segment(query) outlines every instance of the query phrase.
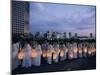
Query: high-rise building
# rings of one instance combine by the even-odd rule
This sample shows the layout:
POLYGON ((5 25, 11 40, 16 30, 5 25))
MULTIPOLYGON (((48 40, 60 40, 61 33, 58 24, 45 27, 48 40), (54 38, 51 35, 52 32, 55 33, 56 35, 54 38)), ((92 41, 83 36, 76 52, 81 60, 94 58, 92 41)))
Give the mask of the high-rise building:
POLYGON ((15 33, 20 34, 30 33, 29 32, 29 3, 28 2, 16 1, 12 1, 12 33, 17 34, 15 33))
POLYGON ((63 34, 63 38, 67 38, 67 33, 65 31, 63 34))
POLYGON ((72 38, 72 34, 73 33, 69 32, 69 38, 72 38))
POLYGON ((74 38, 77 38, 78 36, 77 32, 76 34, 75 32, 74 38))

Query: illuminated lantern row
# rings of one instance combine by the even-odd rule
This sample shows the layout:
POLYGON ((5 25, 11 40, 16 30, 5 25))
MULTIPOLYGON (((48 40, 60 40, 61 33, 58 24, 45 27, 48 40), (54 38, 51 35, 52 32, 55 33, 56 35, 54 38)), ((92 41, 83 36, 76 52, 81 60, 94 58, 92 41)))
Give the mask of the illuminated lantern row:
MULTIPOLYGON (((71 50, 68 50, 68 48, 64 48, 56 50, 55 49, 51 49, 47 51, 48 50, 43 50, 39 51, 40 53, 43 57, 44 58, 52 57, 52 53, 53 55, 53 59, 56 59, 59 55, 60 53, 60 57, 63 57, 65 53, 68 53, 68 58, 70 59, 77 58, 77 56, 78 54, 80 58, 81 57, 88 54, 89 55, 95 55, 96 51, 96 48, 92 47, 91 48, 83 47, 85 48, 78 47, 80 48, 75 47, 77 48, 74 47, 73 49, 73 46, 71 50), (83 54, 83 55, 82 56, 82 54, 83 54)), ((17 56, 19 60, 20 60, 24 59, 25 55, 25 54, 23 49, 20 49, 18 55, 17 56)), ((31 57, 34 58, 38 56, 38 54, 36 50, 37 49, 32 49, 31 52, 31 57)))

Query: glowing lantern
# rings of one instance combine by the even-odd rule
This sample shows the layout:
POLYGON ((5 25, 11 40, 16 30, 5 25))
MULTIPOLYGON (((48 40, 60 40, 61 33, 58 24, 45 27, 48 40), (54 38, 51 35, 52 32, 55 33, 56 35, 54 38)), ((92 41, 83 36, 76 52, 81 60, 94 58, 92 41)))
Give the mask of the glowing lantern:
POLYGON ((59 49, 54 52, 58 55, 60 53, 60 49, 59 49))
POLYGON ((92 55, 95 55, 96 51, 96 49, 94 48, 92 48, 92 55))
POLYGON ((46 59, 46 51, 43 51, 42 55, 44 59, 45 57, 46 59))
POLYGON ((88 51, 88 53, 90 56, 92 52, 90 51, 88 51))
POLYGON ((65 50, 66 54, 68 51, 67 47, 65 50))
POLYGON ((52 57, 52 53, 49 51, 47 51, 47 57, 52 57))
POLYGON ((60 52, 60 56, 63 57, 64 55, 64 51, 62 49, 60 52))
POLYGON ((96 52, 96 49, 94 48, 92 48, 92 52, 96 52))
POLYGON ((42 55, 42 51, 40 51, 41 56, 42 55))
POLYGON ((88 54, 91 55, 92 53, 92 48, 89 48, 88 50, 88 54))
POLYGON ((87 53, 87 48, 84 48, 83 52, 84 50, 84 53, 87 53))
POLYGON ((57 54, 55 53, 53 53, 53 59, 56 59, 57 58, 57 54))
POLYGON ((71 51, 69 54, 69 59, 73 59, 74 57, 73 53, 71 51))
POLYGON ((73 52, 74 50, 74 53, 77 53, 78 49, 77 51, 77 48, 74 48, 73 52))
POLYGON ((33 58, 37 57, 37 53, 35 49, 32 49, 31 54, 32 59, 33 58))
POLYGON ((20 52, 18 54, 18 59, 21 60, 24 58, 24 50, 22 49, 20 49, 20 52))
POLYGON ((50 52, 55 53, 55 50, 53 49, 50 50, 52 51, 50 52))
POLYGON ((82 52, 82 49, 80 47, 78 51, 81 55, 82 52))

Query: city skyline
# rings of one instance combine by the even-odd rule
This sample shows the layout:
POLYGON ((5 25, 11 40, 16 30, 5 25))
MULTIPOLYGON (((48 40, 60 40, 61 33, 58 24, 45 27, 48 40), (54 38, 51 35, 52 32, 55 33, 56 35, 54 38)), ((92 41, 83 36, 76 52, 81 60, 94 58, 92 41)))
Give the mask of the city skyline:
POLYGON ((96 8, 95 6, 83 5, 77 5, 67 4, 63 4, 47 3, 38 3, 30 2, 30 9, 29 7, 30 11, 29 16, 30 16, 29 21, 30 25, 28 26, 30 26, 30 30, 32 33, 39 32, 44 32, 48 31, 57 32, 67 32, 78 33, 79 35, 86 36, 90 34, 91 33, 93 33, 93 37, 95 34, 95 24, 96 24, 95 20, 96 12, 96 8))

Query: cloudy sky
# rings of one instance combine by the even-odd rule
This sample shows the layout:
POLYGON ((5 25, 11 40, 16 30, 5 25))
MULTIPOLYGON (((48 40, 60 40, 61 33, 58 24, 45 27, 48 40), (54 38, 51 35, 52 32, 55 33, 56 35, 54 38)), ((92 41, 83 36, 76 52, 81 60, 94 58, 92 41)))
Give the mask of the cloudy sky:
POLYGON ((30 19, 29 17, 30 21, 29 19, 30 23, 30 30, 33 34, 34 33, 38 31, 45 32, 49 30, 50 31, 65 32, 70 32, 74 33, 76 32, 80 35, 88 35, 92 32, 94 35, 95 33, 95 26, 96 22, 95 24, 96 7, 94 6, 79 5, 65 4, 57 4, 51 3, 53 4, 49 3, 32 3, 34 2, 30 3, 30 19))

